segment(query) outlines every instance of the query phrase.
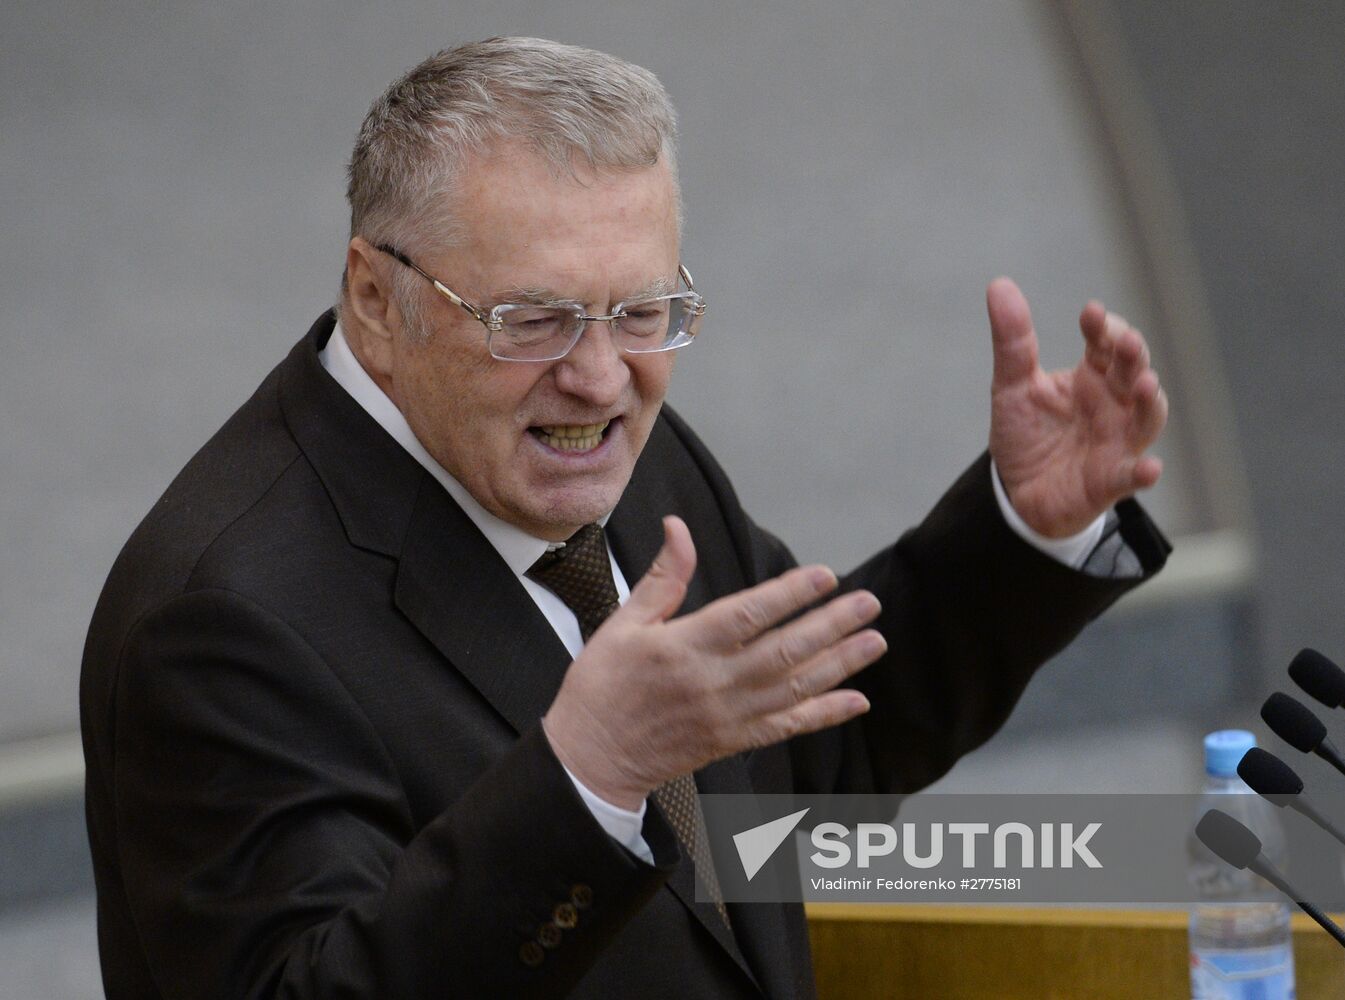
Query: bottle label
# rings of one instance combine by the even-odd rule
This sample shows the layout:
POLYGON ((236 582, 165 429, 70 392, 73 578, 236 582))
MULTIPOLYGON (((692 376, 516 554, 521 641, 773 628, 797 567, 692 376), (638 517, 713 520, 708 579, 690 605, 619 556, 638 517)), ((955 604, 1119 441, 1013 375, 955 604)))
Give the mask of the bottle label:
POLYGON ((1191 980, 1193 1000, 1295 1000, 1295 989, 1292 948, 1285 945, 1275 947, 1231 950, 1196 948, 1191 951, 1191 980))

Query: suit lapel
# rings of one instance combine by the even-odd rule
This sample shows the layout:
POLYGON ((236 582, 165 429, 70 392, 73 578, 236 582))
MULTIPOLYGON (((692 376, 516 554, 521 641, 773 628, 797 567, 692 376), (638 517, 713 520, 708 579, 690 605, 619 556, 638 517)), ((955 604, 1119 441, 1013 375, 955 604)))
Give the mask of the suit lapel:
POLYGON ((475 688, 520 734, 535 724, 554 699, 570 661, 568 651, 509 567, 442 487, 427 472, 410 521, 398 567, 394 595, 397 606, 475 688))

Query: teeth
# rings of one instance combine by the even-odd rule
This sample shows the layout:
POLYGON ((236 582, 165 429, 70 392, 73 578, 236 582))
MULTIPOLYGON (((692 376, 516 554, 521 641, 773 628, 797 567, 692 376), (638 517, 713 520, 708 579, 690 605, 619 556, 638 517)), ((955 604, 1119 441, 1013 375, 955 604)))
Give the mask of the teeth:
POLYGON ((611 421, 604 421, 600 423, 585 425, 558 425, 544 426, 537 428, 539 438, 550 447, 564 451, 587 451, 601 443, 603 432, 611 421))

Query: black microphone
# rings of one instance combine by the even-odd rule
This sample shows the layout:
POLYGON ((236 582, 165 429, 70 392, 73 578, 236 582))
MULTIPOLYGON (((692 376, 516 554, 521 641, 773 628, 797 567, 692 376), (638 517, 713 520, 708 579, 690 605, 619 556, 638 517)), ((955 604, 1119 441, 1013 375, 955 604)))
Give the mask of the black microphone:
POLYGON ((1315 753, 1345 775, 1345 761, 1327 736, 1326 727, 1312 711, 1290 696, 1276 691, 1264 703, 1261 710, 1261 717, 1278 736, 1290 745, 1304 753, 1315 753))
POLYGON ((1258 747, 1253 747, 1246 752, 1237 767, 1238 774, 1249 787, 1275 806, 1291 808, 1331 835, 1340 843, 1345 844, 1345 835, 1337 827, 1324 817, 1302 793, 1304 784, 1301 778, 1286 764, 1276 756, 1258 747))
POLYGON ((1305 648, 1295 656, 1288 669, 1290 676, 1300 688, 1316 700, 1331 708, 1345 706, 1345 672, 1328 658, 1316 650, 1305 648))
POLYGON ((1316 922, 1341 945, 1345 946, 1345 932, 1318 907, 1310 902, 1281 875, 1261 852, 1261 841, 1249 828, 1219 809, 1210 809, 1202 816, 1195 829, 1197 837, 1214 853, 1227 863, 1240 870, 1250 869, 1278 889, 1316 922))

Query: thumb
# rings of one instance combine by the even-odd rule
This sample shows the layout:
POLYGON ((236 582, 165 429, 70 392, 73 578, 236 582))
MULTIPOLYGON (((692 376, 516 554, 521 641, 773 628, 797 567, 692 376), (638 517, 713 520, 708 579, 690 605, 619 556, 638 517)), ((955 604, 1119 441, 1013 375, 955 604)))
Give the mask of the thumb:
POLYGON ((696 566, 696 554, 689 530, 681 518, 669 515, 663 519, 664 543, 649 569, 632 591, 630 597, 622 610, 645 624, 667 620, 677 611, 685 598, 687 587, 696 566))
POLYGON ((1038 344, 1027 300, 1014 282, 1005 276, 993 280, 987 290, 986 298, 991 330, 994 360, 993 385, 998 388, 1020 381, 1030 376, 1036 370, 1038 363, 1038 344))

